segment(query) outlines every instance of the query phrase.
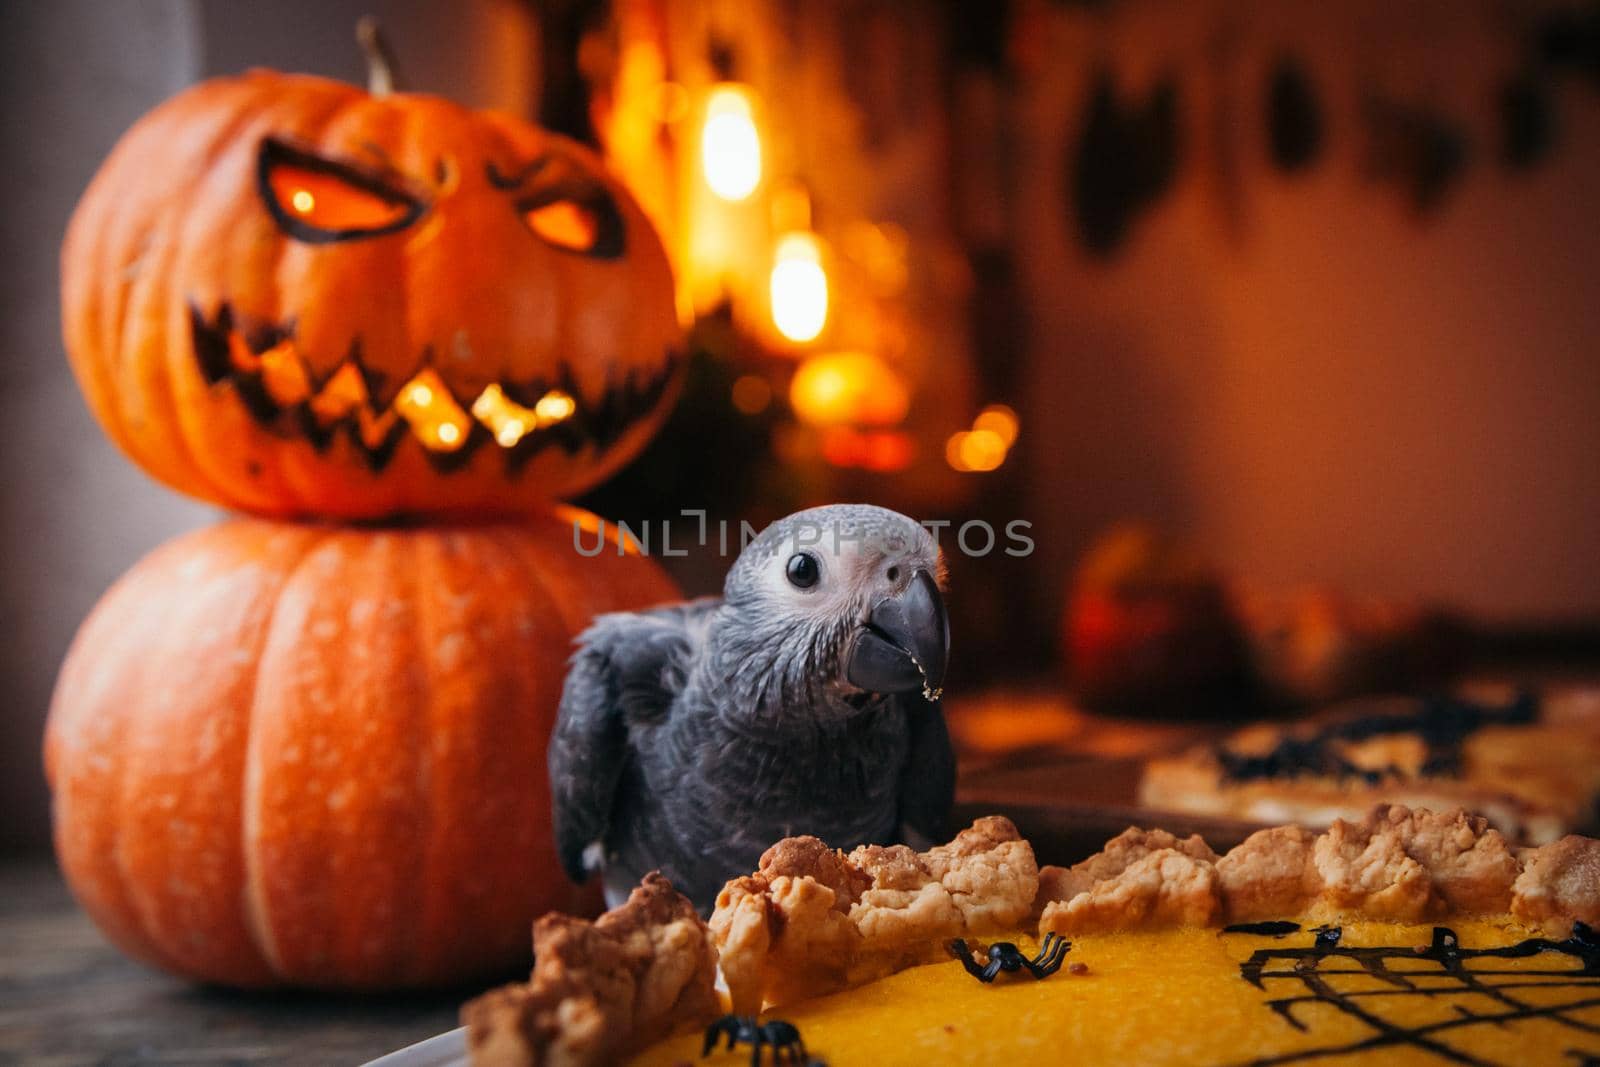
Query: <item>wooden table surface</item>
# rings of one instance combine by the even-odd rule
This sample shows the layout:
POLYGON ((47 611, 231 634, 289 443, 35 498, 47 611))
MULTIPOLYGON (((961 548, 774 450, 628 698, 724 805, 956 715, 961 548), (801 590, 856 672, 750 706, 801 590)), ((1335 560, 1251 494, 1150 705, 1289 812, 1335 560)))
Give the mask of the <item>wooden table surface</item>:
POLYGON ((110 945, 73 901, 49 856, 0 860, 0 1063, 45 1067, 148 1064, 221 1065, 283 1064, 348 1067, 457 1026, 458 1007, 474 990, 399 997, 359 998, 304 994, 247 994, 196 986, 133 963, 110 945))

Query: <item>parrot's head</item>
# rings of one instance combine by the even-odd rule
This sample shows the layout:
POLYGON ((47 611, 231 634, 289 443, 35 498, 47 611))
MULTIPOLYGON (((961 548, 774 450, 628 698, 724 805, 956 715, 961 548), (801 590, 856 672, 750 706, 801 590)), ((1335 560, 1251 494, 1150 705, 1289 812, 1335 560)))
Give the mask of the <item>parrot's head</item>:
POLYGON ((806 692, 820 683, 848 695, 921 692, 928 700, 937 700, 943 685, 949 646, 949 628, 941 591, 943 572, 938 545, 927 529, 904 515, 871 505, 832 505, 799 512, 768 526, 743 551, 727 576, 723 595, 730 618, 722 644, 734 670, 774 673, 768 680, 785 693, 806 692))

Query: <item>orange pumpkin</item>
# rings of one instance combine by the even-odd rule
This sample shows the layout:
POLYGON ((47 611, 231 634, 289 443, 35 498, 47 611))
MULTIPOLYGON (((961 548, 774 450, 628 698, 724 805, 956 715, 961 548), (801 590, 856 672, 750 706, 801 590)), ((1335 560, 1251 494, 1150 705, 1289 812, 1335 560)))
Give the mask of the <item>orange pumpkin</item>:
POLYGON ((678 383, 680 336, 668 263, 660 241, 634 200, 587 149, 525 122, 423 95, 376 95, 333 80, 259 71, 193 86, 148 114, 124 135, 79 202, 61 256, 66 347, 88 402, 111 437, 152 475, 191 495, 262 515, 379 518, 404 514, 521 514, 597 483, 639 450, 662 419, 678 383))
POLYGON ((676 596, 671 584, 650 560, 608 549, 590 559, 575 552, 573 522, 584 514, 564 509, 533 523, 367 531, 236 519, 177 538, 151 553, 112 588, 83 625, 62 669, 46 730, 45 761, 52 787, 58 860, 80 902, 113 941, 136 958, 196 979, 247 987, 287 985, 354 990, 438 985, 507 972, 528 957, 530 921, 541 912, 589 904, 563 877, 551 840, 545 750, 573 637, 596 612, 636 607, 676 596))

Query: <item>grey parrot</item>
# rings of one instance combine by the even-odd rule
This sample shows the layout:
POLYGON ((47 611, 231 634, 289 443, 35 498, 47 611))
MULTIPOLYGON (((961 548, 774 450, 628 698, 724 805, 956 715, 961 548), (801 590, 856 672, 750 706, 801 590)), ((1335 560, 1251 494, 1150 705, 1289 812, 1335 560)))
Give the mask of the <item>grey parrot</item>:
POLYGON ((763 851, 785 835, 814 834, 834 847, 943 840, 954 787, 955 761, 939 701, 950 643, 938 547, 925 528, 899 513, 868 505, 834 505, 800 512, 766 527, 741 553, 726 577, 723 596, 600 617, 578 638, 548 752, 556 844, 566 874, 579 883, 600 867, 608 901, 619 902, 646 872, 659 869, 704 912, 728 879, 754 870, 763 851))

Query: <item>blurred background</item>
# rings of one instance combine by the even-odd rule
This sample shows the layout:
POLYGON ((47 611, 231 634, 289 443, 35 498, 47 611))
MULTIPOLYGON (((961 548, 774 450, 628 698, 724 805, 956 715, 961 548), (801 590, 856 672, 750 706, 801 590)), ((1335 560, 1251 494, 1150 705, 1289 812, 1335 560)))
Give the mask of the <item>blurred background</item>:
MULTIPOLYGON (((271 4, 75 1, 6 6, 3 17, 5 359, 0 364, 5 716, 0 717, 0 848, 44 847, 49 827, 38 745, 55 673, 77 624, 110 582, 159 541, 215 516, 149 481, 113 449, 86 412, 60 348, 57 255, 71 207, 118 136, 143 112, 193 81, 259 66, 364 80, 351 28, 362 13, 380 16, 407 87, 534 117, 603 151, 667 238, 694 344, 690 384, 667 429, 633 465, 583 503, 639 528, 703 508, 711 521, 762 523, 808 503, 862 498, 942 523, 949 548, 963 524, 981 519, 1001 534, 990 551, 976 527, 950 559, 956 652, 949 693, 958 735, 969 749, 1048 742, 1062 695, 1114 712, 1190 717, 1275 710, 1376 687, 1416 687, 1494 659, 1594 664, 1600 620, 1600 276, 1600 4, 1589 2, 1146 0, 972 2, 564 0, 284 0, 271 4), (1009 556, 1004 527, 1026 520, 1032 553, 1009 556), (1011 692, 1007 715, 984 717, 982 693, 1011 692)), ((715 591, 727 562, 708 549, 665 561, 691 593, 715 591)))

